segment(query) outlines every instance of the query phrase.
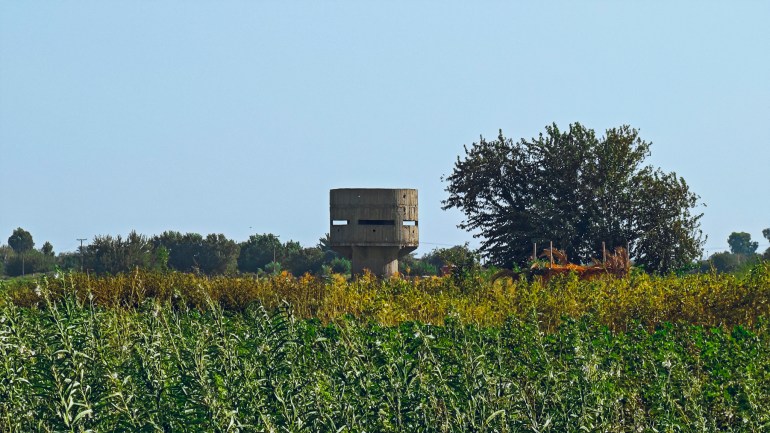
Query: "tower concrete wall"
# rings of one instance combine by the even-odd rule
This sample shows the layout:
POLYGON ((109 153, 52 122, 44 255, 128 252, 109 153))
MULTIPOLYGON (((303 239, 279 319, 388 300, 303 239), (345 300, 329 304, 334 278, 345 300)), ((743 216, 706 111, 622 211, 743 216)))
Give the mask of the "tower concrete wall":
POLYGON ((378 275, 385 276, 392 275, 398 271, 398 259, 419 247, 418 195, 416 189, 350 189, 331 189, 330 194, 330 242, 333 249, 352 261, 352 273, 362 273, 365 268, 378 275))

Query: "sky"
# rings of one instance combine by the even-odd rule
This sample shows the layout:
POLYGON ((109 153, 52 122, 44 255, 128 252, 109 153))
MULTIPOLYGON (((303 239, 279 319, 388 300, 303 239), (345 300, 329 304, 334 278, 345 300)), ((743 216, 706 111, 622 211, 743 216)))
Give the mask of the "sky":
POLYGON ((19 226, 31 232, 38 248, 48 240, 57 252, 76 250, 79 238, 140 232, 149 235, 170 231, 224 234, 240 242, 255 233, 273 233, 311 247, 329 230, 328 189, 347 187, 415 188, 419 189, 421 255, 437 247, 480 242, 456 226, 464 219, 459 210, 441 211, 441 201, 448 198, 442 176, 449 175, 464 146, 499 132, 514 139, 534 137, 552 122, 564 128, 574 121, 600 132, 626 123, 640 130, 641 138, 653 143, 648 163, 682 176, 701 199, 707 254, 728 249, 726 240, 731 231, 748 231, 763 251, 769 245, 760 232, 770 226, 768 163, 770 159, 770 2, 660 1, 415 2, 291 1, 151 1, 77 2, 0 2, 0 244, 19 226))

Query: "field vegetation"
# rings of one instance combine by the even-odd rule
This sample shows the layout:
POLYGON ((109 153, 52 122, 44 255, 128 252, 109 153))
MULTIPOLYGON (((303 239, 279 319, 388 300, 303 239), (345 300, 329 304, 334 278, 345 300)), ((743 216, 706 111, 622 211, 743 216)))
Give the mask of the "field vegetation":
POLYGON ((717 274, 663 277, 636 273, 625 279, 603 278, 585 282, 570 274, 546 282, 504 278, 493 282, 484 272, 444 277, 378 279, 368 274, 351 281, 339 275, 295 277, 287 273, 261 277, 210 277, 181 273, 136 271, 132 273, 97 277, 77 273, 0 283, 0 431, 257 431, 454 432, 477 431, 762 431, 770 427, 770 325, 765 318, 770 307, 770 264, 761 263, 743 277, 717 274))
POLYGON ((770 312, 770 262, 759 262, 751 271, 739 276, 717 273, 659 276, 634 271, 628 278, 601 278, 585 281, 570 273, 547 281, 506 278, 492 280, 490 272, 481 270, 443 277, 425 277, 380 279, 368 274, 351 280, 339 274, 293 276, 287 272, 260 277, 208 276, 177 272, 157 272, 138 269, 131 273, 97 276, 81 273, 70 273, 52 277, 4 282, 0 288, 4 292, 0 304, 10 303, 24 307, 44 308, 42 288, 56 298, 70 292, 81 301, 109 308, 136 308, 151 300, 205 311, 210 300, 228 311, 242 311, 256 303, 271 311, 286 305, 296 317, 329 323, 345 315, 389 326, 411 321, 440 325, 446 317, 455 317, 461 322, 485 327, 499 326, 511 317, 523 319, 536 313, 541 328, 548 332, 556 329, 564 317, 578 318, 589 315, 612 330, 624 330, 638 322, 651 328, 665 322, 679 322, 707 326, 753 326, 770 312))

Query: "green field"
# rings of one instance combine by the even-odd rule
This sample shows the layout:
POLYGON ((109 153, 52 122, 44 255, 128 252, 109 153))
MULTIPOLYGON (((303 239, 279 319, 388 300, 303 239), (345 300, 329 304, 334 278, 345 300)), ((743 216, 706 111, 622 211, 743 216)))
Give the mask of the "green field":
MULTIPOLYGON (((134 290, 145 294, 132 305, 108 305, 92 291, 111 281, 131 282, 131 276, 92 281, 92 290, 79 290, 77 286, 90 284, 74 276, 60 284, 43 280, 22 298, 19 287, 5 287, 0 294, 0 432, 59 431, 240 431, 425 432, 513 431, 766 431, 770 426, 770 323, 753 316, 747 326, 704 326, 687 323, 643 323, 631 318, 622 329, 612 329, 597 310, 550 326, 536 310, 489 326, 450 314, 443 323, 431 325, 409 320, 385 326, 368 317, 341 316, 330 322, 300 316, 301 308, 284 303, 265 309, 266 302, 252 302, 235 308, 201 289, 196 300, 185 298, 181 274, 169 296, 147 296, 151 274, 140 288, 134 279, 134 290)), ((370 282, 390 296, 404 295, 415 281, 370 282)), ((346 286, 352 296, 365 290, 352 282, 346 286)), ((592 284, 567 279, 548 284, 592 284)), ((302 284, 300 279, 285 277, 285 284, 302 284)), ((523 291, 530 283, 508 281, 523 291)), ((279 291, 279 281, 261 281, 279 291)), ((475 296, 459 289, 452 297, 475 296)), ((447 291, 457 282, 441 281, 447 291)), ((738 285, 751 282, 732 280, 738 285)))

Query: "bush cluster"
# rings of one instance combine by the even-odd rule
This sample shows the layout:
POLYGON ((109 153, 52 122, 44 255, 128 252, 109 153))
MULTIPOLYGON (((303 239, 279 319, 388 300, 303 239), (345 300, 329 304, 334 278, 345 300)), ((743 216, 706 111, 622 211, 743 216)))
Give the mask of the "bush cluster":
POLYGON ((683 322, 707 326, 753 326, 761 317, 770 314, 770 262, 760 262, 751 271, 739 276, 727 274, 697 274, 681 276, 659 276, 637 273, 622 279, 607 277, 584 282, 571 274, 547 281, 504 278, 495 281, 486 273, 477 272, 465 276, 425 277, 380 279, 368 274, 352 279, 336 274, 294 276, 287 272, 263 276, 209 276, 175 272, 158 272, 138 269, 130 273, 97 276, 81 273, 64 274, 58 277, 0 283, 0 291, 6 291, 0 302, 11 302, 21 306, 41 306, 43 301, 38 287, 45 286, 55 297, 63 293, 71 286, 81 300, 89 298, 97 305, 134 308, 150 298, 205 310, 208 298, 229 311, 241 311, 256 303, 271 310, 287 303, 297 317, 318 319, 327 324, 346 314, 385 325, 394 325, 407 321, 441 324, 447 316, 457 316, 462 322, 497 327, 511 317, 526 318, 536 311, 544 329, 555 329, 564 317, 580 317, 590 313, 599 322, 615 330, 622 330, 637 321, 651 327, 664 322, 683 322))

